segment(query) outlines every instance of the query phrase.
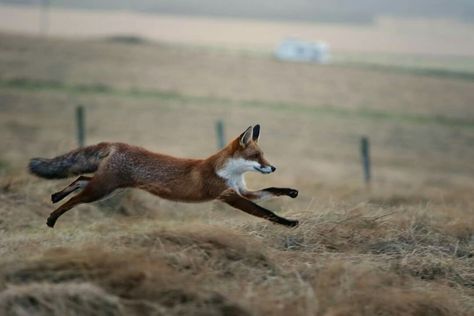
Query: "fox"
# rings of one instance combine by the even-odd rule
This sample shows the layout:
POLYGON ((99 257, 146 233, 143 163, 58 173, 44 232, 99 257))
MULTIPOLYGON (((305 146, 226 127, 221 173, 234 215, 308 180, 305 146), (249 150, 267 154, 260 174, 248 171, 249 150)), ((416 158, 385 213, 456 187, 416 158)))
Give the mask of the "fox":
POLYGON ((39 177, 47 179, 59 179, 80 176, 63 189, 51 195, 51 202, 57 203, 74 192, 79 192, 52 212, 47 219, 46 224, 53 229, 59 217, 77 205, 101 200, 116 190, 124 188, 137 188, 168 200, 183 202, 201 202, 218 200, 247 213, 287 227, 296 227, 300 222, 279 216, 273 212, 255 203, 255 202, 279 196, 298 197, 298 190, 289 188, 270 187, 255 191, 247 189, 244 174, 248 172, 257 172, 263 174, 271 174, 277 169, 266 160, 258 144, 260 133, 260 124, 248 127, 245 131, 216 153, 205 159, 179 158, 149 151, 141 147, 117 142, 104 142, 76 149, 54 158, 31 158, 28 167, 30 172, 39 177))

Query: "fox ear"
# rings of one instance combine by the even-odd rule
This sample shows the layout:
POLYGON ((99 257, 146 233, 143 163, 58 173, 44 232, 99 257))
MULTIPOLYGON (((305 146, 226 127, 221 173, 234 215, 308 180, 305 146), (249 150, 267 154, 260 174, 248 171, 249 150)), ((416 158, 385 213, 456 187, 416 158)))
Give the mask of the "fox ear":
POLYGON ((250 142, 252 138, 252 126, 250 126, 240 135, 239 140, 239 142, 242 147, 246 147, 250 142))
POLYGON ((258 142, 259 137, 260 133, 260 125, 258 124, 253 127, 253 132, 252 137, 253 141, 258 142))

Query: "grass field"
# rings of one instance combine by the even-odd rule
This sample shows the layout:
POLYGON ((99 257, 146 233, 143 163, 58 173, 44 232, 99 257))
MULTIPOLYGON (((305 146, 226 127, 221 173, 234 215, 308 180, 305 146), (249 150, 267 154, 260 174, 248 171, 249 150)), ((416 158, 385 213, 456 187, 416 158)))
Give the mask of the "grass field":
POLYGON ((0 314, 11 315, 336 315, 472 315, 474 311, 474 164, 474 81, 467 77, 399 71, 397 67, 383 68, 282 63, 267 57, 198 48, 150 43, 129 44, 110 40, 85 40, 43 39, 2 34, 0 38, 0 266, 0 314), (271 185, 299 188, 299 198, 268 201, 263 204, 282 215, 301 220, 299 228, 285 229, 216 203, 184 204, 164 201, 139 191, 123 191, 108 201, 76 207, 61 218, 53 231, 44 224, 53 207, 48 197, 70 181, 47 181, 34 178, 25 171, 29 158, 36 156, 53 156, 76 147, 74 113, 78 104, 86 107, 87 143, 122 141, 179 156, 204 157, 216 151, 215 120, 224 120, 228 140, 256 122, 262 124, 261 148, 279 171, 269 176, 248 175, 249 187, 256 188, 271 185), (358 146, 362 135, 370 137, 374 175, 370 188, 363 185, 358 146))

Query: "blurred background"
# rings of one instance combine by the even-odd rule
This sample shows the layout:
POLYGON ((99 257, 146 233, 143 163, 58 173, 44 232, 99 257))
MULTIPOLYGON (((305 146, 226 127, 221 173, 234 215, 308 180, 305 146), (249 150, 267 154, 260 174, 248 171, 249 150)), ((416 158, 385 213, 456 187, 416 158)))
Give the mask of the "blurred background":
POLYGON ((278 181, 307 189, 306 199, 311 200, 321 185, 360 187, 364 185, 360 141, 362 136, 369 139, 372 180, 376 188, 407 192, 454 189, 470 183, 473 174, 474 130, 474 4, 469 1, 337 1, 225 1, 124 1, 2 1, 0 5, 0 73, 3 149, 0 158, 3 173, 22 171, 29 156, 54 155, 77 145, 76 106, 84 106, 86 145, 101 141, 124 141, 181 156, 204 157, 212 153, 217 147, 216 122, 222 121, 225 141, 237 135, 250 124, 260 123, 263 127, 262 145, 269 159, 279 166, 279 173, 257 181, 278 181))

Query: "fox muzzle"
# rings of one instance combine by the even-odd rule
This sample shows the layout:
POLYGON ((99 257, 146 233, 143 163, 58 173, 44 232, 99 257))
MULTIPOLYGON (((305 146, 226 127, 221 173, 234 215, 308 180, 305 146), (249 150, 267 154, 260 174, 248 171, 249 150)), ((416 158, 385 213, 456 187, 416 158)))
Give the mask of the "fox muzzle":
POLYGON ((268 174, 274 172, 276 169, 277 168, 271 165, 265 166, 261 165, 258 167, 254 167, 254 169, 264 174, 268 174))

